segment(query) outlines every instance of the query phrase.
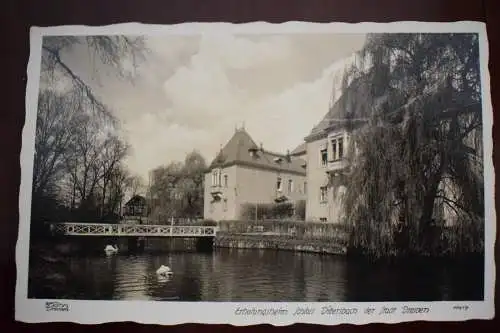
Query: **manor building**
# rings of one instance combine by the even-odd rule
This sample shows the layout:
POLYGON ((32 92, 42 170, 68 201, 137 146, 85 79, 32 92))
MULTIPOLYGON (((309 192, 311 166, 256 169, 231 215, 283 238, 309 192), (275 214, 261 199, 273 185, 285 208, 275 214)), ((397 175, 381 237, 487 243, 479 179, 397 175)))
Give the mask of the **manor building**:
MULTIPOLYGON (((385 104, 384 100, 373 98, 369 80, 354 79, 330 108, 321 121, 315 126, 296 149, 286 154, 279 154, 267 151, 256 145, 245 129, 237 129, 233 136, 213 161, 205 176, 204 215, 207 219, 222 220, 241 219, 241 206, 249 202, 253 204, 305 200, 305 221, 312 222, 343 223, 345 215, 343 200, 349 188, 349 180, 359 152, 355 139, 368 124, 371 112, 385 104)), ((436 198, 433 211, 433 220, 452 226, 458 218, 455 209, 443 201, 453 202, 458 200, 455 196, 457 186, 444 177, 437 186, 441 198, 436 198)), ((464 144, 476 152, 482 160, 481 133, 479 129, 471 132, 464 140, 464 144)), ((481 166, 473 165, 471 169, 477 179, 483 178, 481 166)), ((398 223, 400 216, 395 212, 394 223, 398 223)), ((479 200, 483 197, 481 193, 474 194, 479 200)), ((363 197, 363 193, 359 193, 360 201, 363 197)))
POLYGON ((356 130, 362 127, 365 122, 361 115, 364 108, 369 107, 368 99, 363 99, 356 95, 366 88, 364 83, 360 81, 351 84, 331 107, 323 118, 304 139, 306 147, 307 174, 306 178, 310 188, 306 201, 306 220, 336 223, 340 222, 344 215, 342 201, 347 190, 350 167, 357 150, 353 137, 356 130))
POLYGON ((204 198, 204 218, 216 220, 232 220, 241 218, 242 209, 245 204, 262 204, 284 202, 296 203, 300 200, 305 200, 307 188, 306 177, 305 145, 300 146, 290 153, 282 154, 265 150, 262 145, 258 146, 244 128, 238 128, 231 138, 220 151, 210 165, 205 175, 204 198))

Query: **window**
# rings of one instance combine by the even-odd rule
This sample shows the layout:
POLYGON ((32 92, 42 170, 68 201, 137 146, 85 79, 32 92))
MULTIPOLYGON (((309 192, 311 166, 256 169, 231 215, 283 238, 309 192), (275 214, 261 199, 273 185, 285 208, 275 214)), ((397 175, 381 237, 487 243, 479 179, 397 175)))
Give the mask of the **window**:
POLYGON ((293 189, 293 182, 294 181, 290 180, 288 182, 288 193, 292 193, 293 189))
POLYGON ((321 159, 321 164, 322 166, 326 166, 328 161, 328 156, 327 149, 323 149, 320 151, 321 159))
POLYGON ((320 220, 322 222, 327 222, 327 218, 325 217, 321 217, 320 220))
POLYGON ((343 142, 343 138, 339 138, 338 141, 338 158, 339 160, 343 158, 344 149, 343 142))
POLYGON ((281 177, 278 177, 277 180, 277 191, 282 191, 282 181, 281 177))
POLYGON ((337 158, 337 140, 335 139, 331 141, 332 147, 332 160, 336 160, 337 158))
POLYGON ((224 199, 223 203, 223 207, 224 211, 227 211, 227 199, 224 199))
POLYGON ((228 185, 228 175, 224 175, 224 187, 226 187, 227 189, 228 185))
POLYGON ((307 182, 304 182, 303 189, 304 196, 305 195, 307 195, 307 182))
POLYGON ((221 170, 219 169, 217 169, 213 171, 212 176, 212 186, 221 186, 221 170))
POLYGON ((332 159, 335 160, 339 160, 343 158, 344 156, 344 141, 342 137, 338 138, 331 141, 332 147, 332 159))
POLYGON ((320 202, 325 202, 327 199, 327 188, 326 186, 322 186, 321 188, 320 186, 320 202))

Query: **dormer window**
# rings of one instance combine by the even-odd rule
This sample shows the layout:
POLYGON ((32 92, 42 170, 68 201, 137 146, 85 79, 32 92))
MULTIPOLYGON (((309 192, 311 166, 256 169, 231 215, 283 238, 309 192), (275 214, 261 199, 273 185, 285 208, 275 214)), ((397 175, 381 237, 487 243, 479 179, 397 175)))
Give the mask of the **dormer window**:
POLYGON ((340 160, 344 158, 344 139, 343 137, 339 137, 331 140, 332 150, 332 159, 333 161, 340 160))
POLYGON ((254 158, 258 157, 257 151, 258 153, 258 148, 254 147, 256 148, 249 148, 248 150, 251 157, 254 158))
POLYGON ((222 176, 221 169, 216 169, 212 171, 212 186, 221 186, 221 181, 222 176))

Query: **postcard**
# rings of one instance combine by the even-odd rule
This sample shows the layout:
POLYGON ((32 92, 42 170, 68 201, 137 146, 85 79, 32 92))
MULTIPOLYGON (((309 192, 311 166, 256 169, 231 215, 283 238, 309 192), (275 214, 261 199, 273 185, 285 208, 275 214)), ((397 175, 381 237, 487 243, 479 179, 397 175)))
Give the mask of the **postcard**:
POLYGON ((20 219, 17 247, 16 320, 26 322, 72 322, 88 324, 122 321, 166 325, 192 323, 244 325, 310 323, 326 325, 491 319, 494 315, 496 213, 494 204, 493 119, 488 68, 488 45, 485 23, 465 21, 449 23, 411 22, 345 24, 304 22, 231 24, 222 22, 155 25, 132 23, 103 26, 32 27, 30 37, 30 56, 27 69, 26 114, 21 155, 20 219))

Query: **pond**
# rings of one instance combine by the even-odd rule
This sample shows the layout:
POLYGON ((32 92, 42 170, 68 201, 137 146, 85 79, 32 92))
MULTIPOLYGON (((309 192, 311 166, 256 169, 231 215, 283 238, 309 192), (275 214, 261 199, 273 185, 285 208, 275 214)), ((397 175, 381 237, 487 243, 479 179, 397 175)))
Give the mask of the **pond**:
MULTIPOLYGON (((51 298, 117 300, 198 301, 404 301, 473 300, 483 300, 484 266, 480 263, 467 264, 431 259, 395 264, 380 263, 374 264, 341 256, 268 250, 218 249, 211 253, 174 253, 130 255, 126 254, 73 256, 65 259, 64 268, 60 263, 51 280, 30 279, 29 298, 51 298), (168 278, 159 278, 155 272, 162 265, 170 266, 174 274, 168 278)), ((31 266, 30 275, 39 276, 44 266, 40 264, 31 266)))

